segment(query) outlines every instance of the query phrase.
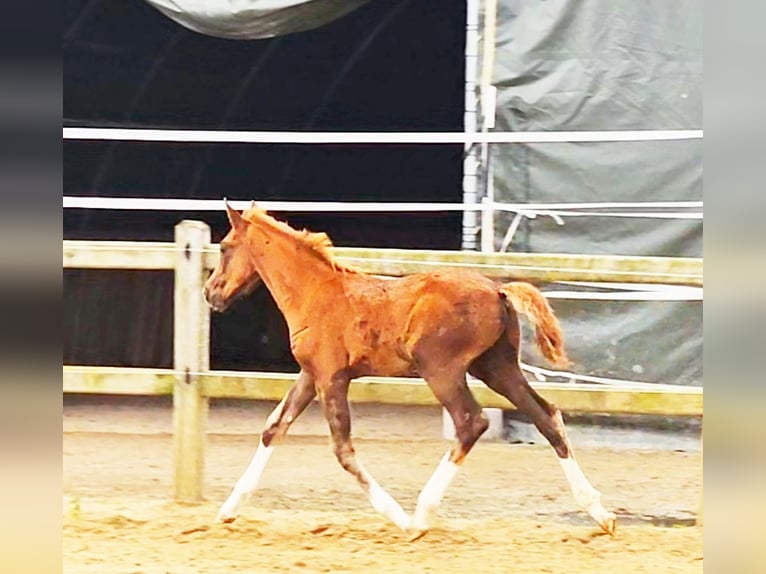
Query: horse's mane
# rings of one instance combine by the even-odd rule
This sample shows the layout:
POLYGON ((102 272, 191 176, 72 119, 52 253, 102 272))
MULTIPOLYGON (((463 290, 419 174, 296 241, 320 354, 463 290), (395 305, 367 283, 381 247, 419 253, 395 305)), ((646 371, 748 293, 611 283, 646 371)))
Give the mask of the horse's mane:
POLYGON ((242 213, 243 218, 253 223, 260 222, 283 234, 287 235, 303 244, 308 250, 330 265, 334 269, 354 272, 354 270, 345 265, 338 262, 333 253, 333 244, 329 236, 323 232, 312 232, 307 229, 297 230, 291 227, 286 223, 275 218, 266 211, 256 206, 253 206, 242 213))

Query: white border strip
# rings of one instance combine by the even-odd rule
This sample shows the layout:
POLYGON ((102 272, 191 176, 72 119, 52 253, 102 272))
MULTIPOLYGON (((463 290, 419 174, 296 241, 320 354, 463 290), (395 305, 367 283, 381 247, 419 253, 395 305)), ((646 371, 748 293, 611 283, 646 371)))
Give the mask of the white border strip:
POLYGON ((230 143, 295 144, 461 144, 486 143, 567 143, 634 141, 658 141, 703 139, 703 130, 566 131, 548 132, 306 132, 284 131, 238 131, 114 128, 63 127, 63 138, 70 140, 90 140, 168 142, 230 143))
MULTIPOLYGON (((698 212, 668 213, 664 212, 614 213, 576 212, 570 210, 595 209, 629 208, 652 209, 703 209, 703 201, 631 202, 525 204, 486 202, 477 204, 453 203, 358 202, 300 201, 257 201, 258 206, 269 211, 300 212, 420 212, 477 211, 542 212, 564 215, 599 215, 620 217, 697 218, 702 219, 703 214, 698 212)), ((63 196, 63 208, 141 210, 192 211, 219 211, 223 209, 223 201, 218 199, 139 198, 63 196)), ((231 200, 230 205, 236 209, 248 209, 251 201, 231 200)))

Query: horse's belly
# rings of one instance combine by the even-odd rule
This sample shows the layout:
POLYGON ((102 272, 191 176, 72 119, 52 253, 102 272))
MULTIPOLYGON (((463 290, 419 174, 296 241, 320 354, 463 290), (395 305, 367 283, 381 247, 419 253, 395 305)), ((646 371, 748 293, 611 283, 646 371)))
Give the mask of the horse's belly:
POLYGON ((415 366, 411 359, 405 355, 400 345, 395 342, 390 344, 379 344, 375 346, 370 345, 351 357, 351 366, 354 372, 359 376, 375 375, 380 376, 411 376, 416 374, 415 366))

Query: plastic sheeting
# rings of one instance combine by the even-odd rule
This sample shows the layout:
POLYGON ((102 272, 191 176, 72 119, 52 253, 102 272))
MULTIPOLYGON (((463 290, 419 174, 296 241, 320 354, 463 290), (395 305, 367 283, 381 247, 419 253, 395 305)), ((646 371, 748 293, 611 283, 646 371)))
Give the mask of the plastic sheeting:
MULTIPOLYGON (((701 129, 702 125, 702 4, 693 0, 635 2, 624 0, 609 2, 562 0, 530 2, 499 0, 494 77, 497 93, 495 130, 524 131, 701 129)), ((495 200, 516 203, 702 201, 702 143, 698 140, 656 142, 520 144, 491 146, 495 200)), ((587 302, 555 300, 555 308, 563 320, 570 349, 579 373, 642 381, 695 385, 702 385, 702 302, 587 302)), ((524 221, 510 245, 511 251, 702 257, 702 220, 595 217, 565 218, 563 227, 547 216, 524 221)), ((495 244, 498 249, 514 214, 497 216, 495 244)))
POLYGON ((255 39, 268 38, 313 29, 328 23, 346 14, 369 1, 365 0, 145 0, 151 5, 170 18, 187 28, 206 35, 234 39, 255 39))

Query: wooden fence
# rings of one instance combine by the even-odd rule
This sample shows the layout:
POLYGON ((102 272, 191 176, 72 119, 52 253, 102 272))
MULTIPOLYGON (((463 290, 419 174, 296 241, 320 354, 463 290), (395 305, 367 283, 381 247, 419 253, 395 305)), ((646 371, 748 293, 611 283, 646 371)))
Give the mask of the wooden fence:
MULTIPOLYGON (((211 243, 209 226, 198 221, 183 221, 176 226, 174 243, 136 242, 63 241, 63 267, 68 268, 171 270, 175 272, 174 303, 174 367, 166 369, 63 366, 63 392, 70 393, 131 394, 136 395, 173 395, 173 405, 175 495, 178 500, 191 501, 202 499, 205 433, 209 398, 242 398, 280 401, 294 380, 294 374, 215 371, 209 370, 209 310, 202 297, 202 286, 210 270, 218 264, 218 246, 211 243)), ((487 276, 500 279, 523 279, 535 282, 566 281, 588 281, 702 286, 702 259, 691 258, 638 257, 437 251, 418 251, 394 249, 334 248, 338 258, 360 270, 376 274, 398 276, 430 269, 456 267, 473 269, 487 276)), ((703 399, 702 388, 616 388, 603 385, 563 383, 533 383, 534 387, 564 411, 680 415, 702 415, 703 399)), ((351 383, 350 401, 416 405, 438 405, 422 379, 366 377, 351 383)), ((471 385, 477 399, 484 407, 513 408, 506 401, 482 385, 471 385)))

